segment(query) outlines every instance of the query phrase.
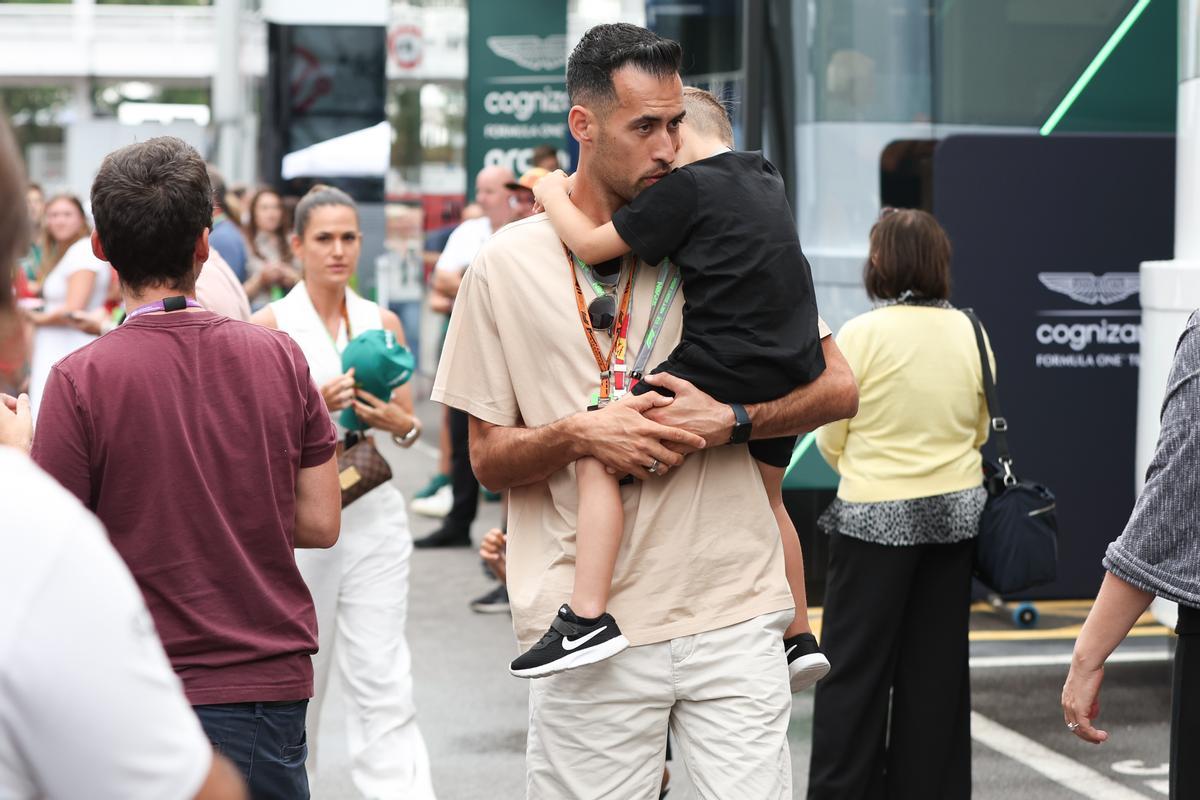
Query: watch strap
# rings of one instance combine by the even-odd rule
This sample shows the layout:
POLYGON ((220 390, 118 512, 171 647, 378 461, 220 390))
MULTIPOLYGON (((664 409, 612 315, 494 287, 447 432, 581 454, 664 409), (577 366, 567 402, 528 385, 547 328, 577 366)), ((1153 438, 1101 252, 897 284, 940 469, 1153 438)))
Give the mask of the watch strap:
POLYGON ((730 443, 737 444, 741 444, 746 442, 750 439, 752 424, 748 413, 743 405, 739 403, 730 403, 729 406, 733 411, 735 418, 735 423, 731 434, 730 443))

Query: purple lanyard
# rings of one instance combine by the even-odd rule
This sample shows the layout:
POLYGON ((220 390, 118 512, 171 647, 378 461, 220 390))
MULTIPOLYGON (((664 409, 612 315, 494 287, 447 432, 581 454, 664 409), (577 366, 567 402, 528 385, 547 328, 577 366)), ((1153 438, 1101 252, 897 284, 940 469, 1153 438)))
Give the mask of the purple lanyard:
POLYGON ((203 308, 195 299, 179 296, 173 296, 140 307, 126 315, 126 321, 141 315, 158 312, 171 312, 181 310, 185 308, 203 308))

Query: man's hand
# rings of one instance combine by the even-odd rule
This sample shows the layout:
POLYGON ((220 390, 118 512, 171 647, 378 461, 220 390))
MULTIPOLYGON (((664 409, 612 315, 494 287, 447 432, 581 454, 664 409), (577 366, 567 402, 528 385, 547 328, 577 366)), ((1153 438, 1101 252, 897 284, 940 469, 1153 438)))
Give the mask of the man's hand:
POLYGON ((30 452, 33 432, 33 424, 30 406, 30 400, 28 394, 21 394, 18 399, 4 393, 0 395, 0 445, 13 447, 27 454, 30 452))
POLYGON ((628 396, 597 411, 583 415, 581 423, 587 426, 583 433, 589 453, 619 475, 631 474, 646 481, 663 475, 671 468, 683 463, 684 453, 704 448, 704 439, 694 433, 653 420, 648 412, 669 407, 679 401, 653 392, 637 396, 628 396), (658 461, 655 474, 646 470, 658 461))
POLYGON ((350 368, 345 374, 335 377, 319 388, 328 409, 331 413, 338 412, 350 406, 355 398, 355 384, 353 376, 354 368, 350 368))
POLYGON ((647 375, 642 379, 653 385, 668 389, 676 393, 673 402, 668 405, 653 408, 646 413, 647 418, 662 425, 685 430, 702 437, 704 441, 703 447, 712 447, 727 444, 731 437, 736 420, 731 406, 717 401, 690 382, 664 372, 647 375))

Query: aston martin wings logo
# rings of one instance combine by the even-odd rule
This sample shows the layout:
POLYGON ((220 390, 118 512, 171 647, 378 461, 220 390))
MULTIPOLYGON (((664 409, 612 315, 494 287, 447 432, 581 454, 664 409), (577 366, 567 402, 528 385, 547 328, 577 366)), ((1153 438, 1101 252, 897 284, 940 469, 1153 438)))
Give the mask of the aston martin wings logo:
POLYGON ((1111 305, 1126 299, 1138 293, 1140 289, 1140 274, 1135 272, 1110 272, 1100 275, 1084 272, 1043 272, 1038 274, 1040 282, 1048 289, 1065 295, 1076 301, 1090 305, 1111 305))
POLYGON ((533 35, 490 36, 486 40, 489 49, 497 56, 509 60, 526 69, 537 71, 548 71, 562 69, 565 65, 567 57, 565 35, 558 34, 544 37, 533 35))

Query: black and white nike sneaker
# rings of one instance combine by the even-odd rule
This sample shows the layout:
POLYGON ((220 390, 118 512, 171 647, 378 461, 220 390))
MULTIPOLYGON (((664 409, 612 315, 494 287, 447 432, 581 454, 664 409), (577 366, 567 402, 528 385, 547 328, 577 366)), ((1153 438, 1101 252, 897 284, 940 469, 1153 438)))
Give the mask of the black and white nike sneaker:
POLYGON ((784 640, 784 647, 789 669, 791 691, 794 693, 802 691, 812 686, 829 672, 831 666, 825 655, 821 652, 814 636, 810 633, 803 633, 784 640))
POLYGON ((523 678, 539 678, 606 659, 629 647, 629 642, 622 634, 614 618, 606 613, 594 620, 584 620, 576 616, 565 603, 559 610, 547 633, 526 652, 513 661, 510 666, 511 675, 523 678))

